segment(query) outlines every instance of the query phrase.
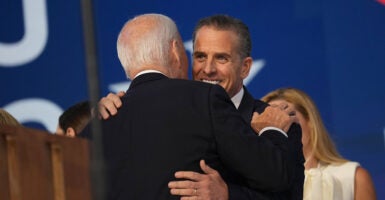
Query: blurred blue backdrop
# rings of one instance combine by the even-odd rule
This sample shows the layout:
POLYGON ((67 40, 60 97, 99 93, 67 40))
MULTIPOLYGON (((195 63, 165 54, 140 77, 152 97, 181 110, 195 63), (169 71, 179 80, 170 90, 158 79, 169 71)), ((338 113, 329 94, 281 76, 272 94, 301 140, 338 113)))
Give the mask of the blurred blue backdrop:
MULTIPOLYGON (((191 54, 191 35, 195 24, 200 18, 214 14, 228 14, 244 21, 249 27, 252 35, 253 47, 252 54, 254 61, 253 71, 246 82, 248 87, 255 97, 260 97, 275 88, 289 86, 300 88, 312 96, 319 108, 327 127, 338 146, 340 151, 346 158, 360 162, 371 174, 375 182, 379 199, 385 199, 385 110, 385 0, 354 0, 350 1, 334 0, 289 0, 281 1, 241 0, 237 1, 221 0, 206 1, 200 0, 189 1, 123 0, 108 1, 104 0, 95 0, 94 6, 101 93, 102 95, 127 89, 127 81, 116 55, 116 37, 126 20, 136 15, 144 13, 162 13, 174 19, 179 27, 187 49, 191 54)), ((80 1, 12 0, 0 0, 0 81, 1 85, 0 106, 7 110, 26 126, 54 131, 56 127, 58 117, 64 109, 77 102, 88 98, 85 53, 80 1)))

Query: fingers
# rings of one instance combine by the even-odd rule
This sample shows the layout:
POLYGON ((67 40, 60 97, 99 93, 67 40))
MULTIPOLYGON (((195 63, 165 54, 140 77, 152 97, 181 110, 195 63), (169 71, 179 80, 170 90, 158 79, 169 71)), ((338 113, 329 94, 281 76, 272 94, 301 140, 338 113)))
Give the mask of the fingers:
POLYGON ((286 103, 281 103, 278 107, 282 110, 284 110, 288 108, 288 104, 286 103))
POLYGON ((99 115, 104 119, 108 119, 110 116, 111 115, 115 115, 117 112, 117 108, 121 107, 122 103, 121 99, 119 98, 125 94, 124 92, 119 92, 118 94, 110 93, 105 97, 104 97, 99 101, 98 106, 99 115))
POLYGON ((178 189, 172 188, 170 191, 170 192, 172 195, 187 196, 196 196, 197 194, 197 190, 194 188, 182 189, 178 189))
POLYGON ((108 119, 110 114, 109 113, 105 107, 104 106, 102 102, 103 100, 103 98, 99 101, 98 106, 98 112, 99 116, 100 116, 104 119, 108 119))
POLYGON ((260 116, 261 115, 257 112, 254 112, 252 117, 252 121, 254 118, 254 120, 260 116))
POLYGON ((107 98, 108 97, 104 97, 99 101, 98 106, 99 115, 101 115, 103 119, 107 119, 110 117, 110 113, 112 115, 115 115, 117 113, 117 109, 114 104, 112 100, 107 98))
POLYGON ((206 164, 204 160, 200 160, 200 166, 203 172, 207 173, 206 174, 210 173, 210 170, 214 170, 212 169, 207 165, 206 164))
POLYGON ((116 94, 120 97, 122 97, 126 94, 125 93, 124 91, 120 91, 116 94))
POLYGON ((106 98, 111 101, 112 101, 112 102, 115 107, 116 108, 120 108, 122 104, 122 102, 120 98, 121 97, 126 93, 123 92, 119 92, 118 94, 110 93, 108 94, 106 98))
POLYGON ((172 181, 168 183, 168 187, 170 188, 170 192, 172 195, 189 196, 196 196, 198 195, 197 188, 199 188, 199 182, 203 179, 205 175, 196 172, 188 171, 180 171, 175 173, 175 177, 178 178, 184 179, 188 179, 190 180, 176 181, 172 181))
POLYGON ((201 198, 198 196, 183 196, 185 197, 181 197, 180 200, 200 200, 205 198, 201 198))
POLYGON ((175 176, 176 178, 187 179, 194 181, 200 181, 203 177, 204 175, 201 174, 196 172, 190 171, 179 171, 175 173, 175 176))
MULTIPOLYGON (((263 113, 258 115, 259 114, 255 113, 253 114, 251 125, 254 131, 258 132, 259 134, 261 130, 266 127, 275 127, 280 129, 286 132, 290 126, 293 121, 286 112, 281 109, 281 107, 275 106, 268 106, 263 113)), ((283 105, 282 108, 286 108, 286 105, 283 105)))
POLYGON ((289 116, 293 115, 293 111, 292 107, 290 110, 290 107, 288 103, 284 102, 278 104, 277 103, 269 105, 272 107, 276 108, 280 108, 279 109, 286 112, 289 116))
MULTIPOLYGON (((186 196, 187 200, 189 196, 198 196, 197 185, 197 183, 192 181, 171 181, 172 182, 169 182, 168 186, 170 189, 170 193, 173 195, 186 196)), ((183 199, 184 197, 180 198, 183 199)))
POLYGON ((204 160, 200 160, 200 166, 203 172, 207 174, 213 174, 218 173, 218 172, 207 165, 206 164, 204 160))
POLYGON ((283 109, 287 109, 287 104, 280 104, 284 106, 278 107, 272 107, 270 108, 268 107, 271 112, 271 116, 269 120, 271 120, 273 121, 273 125, 272 126, 279 128, 285 132, 287 132, 293 122, 293 118, 290 117, 288 111, 283 109))
POLYGON ((179 195, 181 200, 187 200, 194 199, 192 200, 201 199, 228 199, 228 189, 226 184, 220 176, 218 172, 206 164, 204 160, 200 160, 200 166, 204 174, 188 171, 180 171, 175 173, 175 177, 180 178, 188 179, 190 180, 177 181, 173 181, 169 182, 168 186, 172 195, 179 195))
POLYGON ((183 181, 172 181, 168 183, 168 187, 171 189, 192 189, 197 188, 197 183, 193 181, 185 180, 183 181))
POLYGON ((288 103, 282 102, 283 103, 275 104, 270 104, 270 106, 280 108, 278 109, 284 110, 288 108, 289 108, 289 107, 288 103))

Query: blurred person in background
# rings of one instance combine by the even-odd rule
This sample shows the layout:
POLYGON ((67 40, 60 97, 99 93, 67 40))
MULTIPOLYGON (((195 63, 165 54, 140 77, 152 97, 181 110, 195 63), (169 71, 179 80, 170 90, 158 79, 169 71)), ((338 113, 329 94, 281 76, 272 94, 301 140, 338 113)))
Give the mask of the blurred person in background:
POLYGON ((325 127, 320 114, 313 100, 304 92, 298 89, 292 88, 282 88, 273 91, 265 95, 262 100, 273 106, 283 107, 285 111, 299 123, 302 129, 302 135, 303 151, 305 159, 305 167, 304 200, 375 200, 376 196, 373 182, 368 171, 361 166, 358 162, 350 161, 342 157, 338 152, 334 143, 325 127))
POLYGON ((80 133, 86 126, 92 117, 90 105, 89 101, 81 101, 71 106, 63 112, 60 116, 58 120, 58 126, 57 124, 56 134, 61 135, 69 136, 70 137, 74 137, 80 133))

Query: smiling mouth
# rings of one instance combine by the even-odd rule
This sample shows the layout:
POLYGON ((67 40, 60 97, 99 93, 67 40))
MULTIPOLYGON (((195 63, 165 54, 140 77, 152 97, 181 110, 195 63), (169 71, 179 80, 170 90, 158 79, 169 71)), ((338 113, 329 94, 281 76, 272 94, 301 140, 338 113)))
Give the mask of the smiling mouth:
POLYGON ((209 80, 201 79, 201 81, 206 83, 213 84, 218 84, 221 82, 219 81, 213 80, 209 80))

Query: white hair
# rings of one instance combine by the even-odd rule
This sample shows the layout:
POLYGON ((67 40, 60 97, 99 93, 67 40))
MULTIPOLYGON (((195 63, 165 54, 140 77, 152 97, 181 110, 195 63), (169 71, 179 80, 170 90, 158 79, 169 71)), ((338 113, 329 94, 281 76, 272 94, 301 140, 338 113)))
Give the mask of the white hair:
POLYGON ((125 71, 128 78, 134 78, 130 76, 130 70, 147 65, 156 65, 166 67, 170 65, 170 49, 173 41, 180 37, 178 30, 174 21, 168 17, 160 14, 145 14, 136 17, 126 22, 118 37, 117 44, 117 50, 119 59, 125 71), (130 24, 136 24, 137 20, 142 27, 132 26, 130 24), (145 19, 145 23, 140 23, 144 21, 145 19))

